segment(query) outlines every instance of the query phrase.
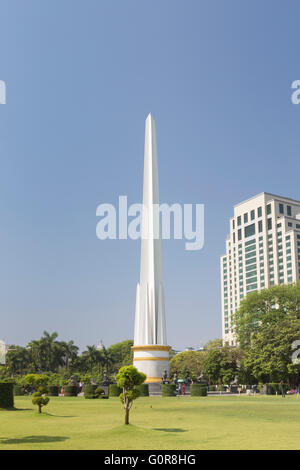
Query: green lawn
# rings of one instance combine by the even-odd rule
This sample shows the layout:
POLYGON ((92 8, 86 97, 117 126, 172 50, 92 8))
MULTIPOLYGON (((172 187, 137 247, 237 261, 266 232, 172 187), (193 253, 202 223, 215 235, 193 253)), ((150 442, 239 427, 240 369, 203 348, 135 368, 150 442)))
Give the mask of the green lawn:
POLYGON ((131 425, 127 426, 123 425, 123 412, 118 397, 107 400, 87 400, 83 398, 52 397, 49 404, 45 409, 42 415, 38 414, 29 397, 15 397, 15 411, 0 410, 0 449, 148 449, 152 450, 169 449, 300 449, 299 431, 300 427, 300 398, 289 396, 284 399, 279 396, 243 396, 221 397, 217 396, 196 398, 186 397, 164 398, 159 397, 139 398, 135 403, 131 412, 131 425))

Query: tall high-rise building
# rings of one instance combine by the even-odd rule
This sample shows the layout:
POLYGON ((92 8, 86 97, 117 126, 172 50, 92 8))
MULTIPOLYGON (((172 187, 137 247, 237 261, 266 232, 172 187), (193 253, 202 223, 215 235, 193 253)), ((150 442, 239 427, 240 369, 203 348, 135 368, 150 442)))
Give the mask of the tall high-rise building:
POLYGON ((224 343, 235 346, 234 326, 232 320, 233 313, 237 311, 242 300, 248 293, 270 287, 271 285, 292 283, 300 279, 300 202, 289 198, 282 197, 267 193, 262 193, 234 206, 234 215, 230 220, 230 233, 226 241, 226 254, 220 258, 221 280, 222 310, 222 336, 224 343))

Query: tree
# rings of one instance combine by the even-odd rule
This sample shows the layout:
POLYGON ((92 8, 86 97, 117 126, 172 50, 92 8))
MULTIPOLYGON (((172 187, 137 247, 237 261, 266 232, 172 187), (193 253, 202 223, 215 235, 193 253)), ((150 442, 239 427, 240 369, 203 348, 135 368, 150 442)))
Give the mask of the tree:
POLYGON ((42 407, 47 405, 48 404, 50 400, 48 396, 45 395, 38 391, 38 392, 33 393, 32 397, 32 403, 38 406, 38 412, 41 413, 42 411, 42 407))
POLYGON ((30 362, 30 354, 26 348, 14 345, 10 345, 8 351, 6 355, 6 364, 10 373, 13 377, 16 374, 23 374, 23 372, 29 368, 30 362))
POLYGON ((231 348, 228 346, 213 348, 208 351, 203 363, 203 367, 205 375, 206 375, 211 383, 216 383, 229 384, 233 381, 235 377, 239 372, 239 363, 242 357, 242 353, 239 348, 231 348))
POLYGON ((269 325, 282 322, 286 317, 299 320, 300 318, 300 281, 296 283, 288 285, 277 285, 266 289, 248 294, 245 299, 241 302, 239 310, 235 314, 233 318, 233 323, 238 342, 243 349, 250 347, 253 339, 260 329, 261 325, 269 325))
POLYGON ((84 351, 83 354, 89 367, 89 368, 91 375, 93 372, 93 367, 98 361, 99 363, 99 352, 95 346, 93 345, 91 346, 87 346, 87 351, 84 351))
POLYGON ((77 357, 79 348, 75 345, 73 340, 72 340, 68 342, 62 342, 60 343, 63 350, 65 362, 66 371, 67 370, 69 369, 70 362, 75 361, 77 357))
POLYGON ((49 378, 47 375, 39 374, 27 374, 24 378, 25 382, 32 387, 37 390, 38 389, 43 392, 48 389, 46 387, 46 386, 49 380, 49 378))
POLYGON ((140 393, 136 386, 140 385, 144 382, 146 378, 145 374, 139 372, 135 367, 131 365, 132 366, 125 366, 121 367, 116 377, 118 387, 122 388, 124 390, 120 395, 120 399, 123 404, 125 412, 125 425, 129 425, 129 413, 133 403, 133 401, 139 397, 140 393))
POLYGON ((133 358, 133 352, 131 347, 133 346, 133 340, 126 340, 112 345, 106 350, 110 358, 110 363, 113 364, 113 372, 117 372, 120 368, 120 367, 132 364, 133 358))
POLYGON ((210 349, 215 349, 222 348, 223 344, 223 343, 222 339, 217 338, 219 339, 210 340, 207 342, 204 348, 207 351, 212 350, 210 349))
POLYGON ((185 379, 188 375, 195 379, 200 375, 203 369, 203 365, 206 355, 206 351, 185 351, 175 355, 170 362, 170 375, 172 376, 176 373, 180 379, 185 379))
POLYGON ((295 386, 300 384, 300 367, 298 363, 293 363, 292 358, 293 351, 292 346, 294 341, 300 339, 300 321, 294 318, 292 319, 286 316, 283 320, 277 323, 262 323, 257 333, 252 339, 251 346, 247 351, 246 357, 244 362, 246 367, 251 370, 255 378, 259 381, 264 382, 279 382, 283 380, 287 382, 291 385, 295 386))
POLYGON ((50 399, 45 395, 47 392, 47 388, 46 386, 49 380, 49 377, 45 375, 33 374, 27 374, 24 378, 25 382, 29 385, 37 390, 37 391, 33 393, 32 398, 32 403, 38 406, 38 412, 41 413, 41 411, 42 407, 48 404, 50 399))

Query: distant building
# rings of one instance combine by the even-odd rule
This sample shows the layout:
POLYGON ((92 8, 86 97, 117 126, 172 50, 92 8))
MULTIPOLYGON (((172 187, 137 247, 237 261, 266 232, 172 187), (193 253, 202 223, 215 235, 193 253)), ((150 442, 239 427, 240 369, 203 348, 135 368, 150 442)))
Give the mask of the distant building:
POLYGON ((220 258, 221 280, 222 312, 222 336, 224 343, 235 345, 234 327, 231 321, 232 315, 239 307, 241 300, 250 292, 263 289, 275 284, 285 284, 297 281, 300 277, 300 202, 295 200, 266 193, 262 193, 234 206, 234 215, 230 220, 230 233, 226 241, 226 254, 220 258))
POLYGON ((105 347, 101 339, 100 342, 97 346, 96 349, 100 351, 104 349, 105 349, 105 347))

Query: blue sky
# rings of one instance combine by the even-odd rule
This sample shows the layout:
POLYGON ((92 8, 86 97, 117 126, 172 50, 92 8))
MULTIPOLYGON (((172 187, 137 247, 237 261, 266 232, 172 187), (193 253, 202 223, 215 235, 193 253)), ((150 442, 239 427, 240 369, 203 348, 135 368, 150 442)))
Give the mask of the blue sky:
POLYGON ((139 276, 140 241, 99 241, 96 237, 96 207, 103 202, 116 203, 119 195, 128 195, 128 203, 141 202, 143 165, 144 121, 150 111, 156 118, 161 202, 205 203, 205 246, 200 252, 184 251, 184 241, 163 241, 163 247, 168 343, 177 349, 197 345, 221 335, 219 256, 224 252, 229 220, 234 204, 263 191, 300 199, 299 181, 300 107, 291 104, 291 83, 300 77, 298 45, 300 4, 296 1, 170 0, 84 0, 1 0, 0 77, 7 84, 7 105, 0 105, 0 336, 10 343, 24 344, 42 334, 43 330, 58 331, 61 339, 73 339, 82 348, 101 339, 107 345, 133 336, 135 292, 139 276))

